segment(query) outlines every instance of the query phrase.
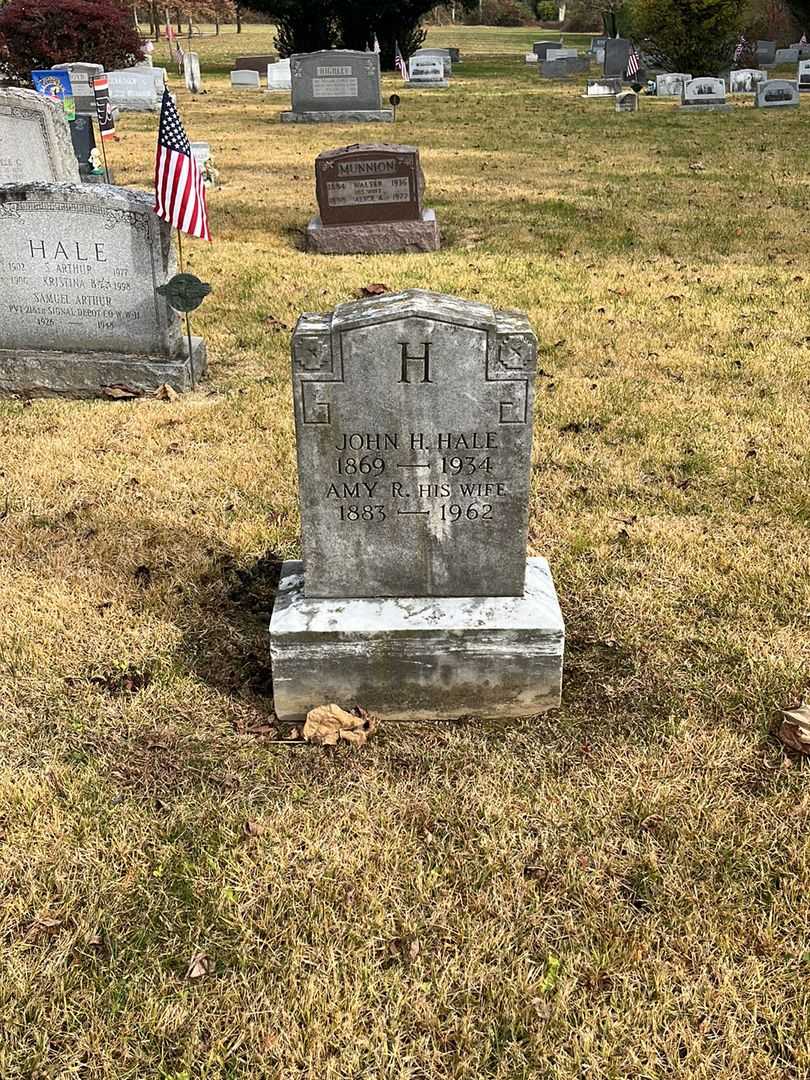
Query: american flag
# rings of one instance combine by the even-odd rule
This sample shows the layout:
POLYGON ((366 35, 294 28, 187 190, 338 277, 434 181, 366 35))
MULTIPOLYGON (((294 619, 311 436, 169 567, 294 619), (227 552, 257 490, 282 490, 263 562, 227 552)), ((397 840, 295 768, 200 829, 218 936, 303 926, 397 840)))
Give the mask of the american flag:
POLYGON ((400 50, 398 42, 395 42, 395 66, 399 71, 403 79, 407 80, 408 76, 407 63, 400 50))
POLYGON ((633 45, 630 50, 627 64, 626 73, 629 80, 634 76, 637 75, 640 69, 640 59, 637 51, 633 45))
POLYGON ((211 240, 207 215, 205 189, 202 175, 192 154, 189 141, 174 103, 167 89, 163 91, 156 158, 155 182, 156 200, 154 209, 156 214, 171 225, 188 235, 207 240, 211 240))

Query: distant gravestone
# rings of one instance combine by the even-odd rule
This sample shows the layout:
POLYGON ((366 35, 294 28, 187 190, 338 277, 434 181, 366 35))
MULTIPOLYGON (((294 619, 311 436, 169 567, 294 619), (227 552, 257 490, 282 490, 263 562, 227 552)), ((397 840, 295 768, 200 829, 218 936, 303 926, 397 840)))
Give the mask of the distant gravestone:
POLYGON ((579 55, 577 49, 559 47, 561 48, 549 49, 546 51, 545 60, 550 61, 567 58, 576 57, 579 55))
POLYGON ((110 101, 113 106, 124 112, 159 112, 161 104, 157 86, 155 73, 164 70, 148 67, 135 67, 107 73, 110 101))
POLYGON ((539 62, 539 74, 541 78, 548 78, 555 79, 568 78, 587 73, 591 67, 588 57, 567 57, 557 60, 544 60, 539 62))
POLYGON ((757 63, 762 67, 771 67, 775 65, 776 59, 777 41, 757 40, 755 53, 757 63))
POLYGON ((594 54, 598 50, 604 50, 608 39, 605 37, 592 37, 590 42, 589 51, 594 54))
POLYGON ((798 107, 800 103, 799 90, 797 83, 793 81, 776 79, 761 82, 756 86, 755 106, 762 108, 773 108, 798 107))
POLYGON ((609 77, 615 77, 624 78, 630 54, 631 43, 628 39, 616 38, 608 38, 605 45, 604 68, 604 76, 609 77))
POLYGON ((32 90, 0 88, 0 183, 63 182, 80 183, 79 169, 63 107, 32 90))
POLYGON ((231 71, 230 76, 231 88, 237 90, 248 90, 259 91, 261 88, 261 78, 259 72, 252 69, 245 69, 231 71))
POLYGON ((767 76, 765 71, 758 69, 737 69, 729 72, 729 83, 728 92, 732 94, 751 93, 755 93, 756 87, 758 83, 766 80, 767 76))
POLYGON ((565 630, 546 561, 526 558, 536 340, 526 316, 447 296, 413 290, 340 306, 333 313, 301 315, 293 336, 293 379, 302 534, 303 562, 284 563, 270 627, 275 712, 282 721, 302 720, 311 708, 324 702, 361 704, 386 719, 427 720, 473 714, 492 717, 530 715, 559 704, 565 630))
POLYGON ((52 70, 63 70, 68 72, 72 85, 77 114, 95 116, 96 109, 92 83, 92 79, 104 72, 103 65, 92 63, 68 63, 53 65, 52 70))
POLYGON ((310 222, 307 232, 308 250, 326 254, 408 251, 435 251, 441 246, 435 211, 422 209, 424 179, 416 147, 390 144, 357 144, 321 153, 316 160, 316 192, 320 214, 310 222))
POLYGON ((269 65, 277 62, 279 58, 277 54, 259 54, 261 55, 239 57, 234 60, 233 66, 233 70, 251 70, 260 73, 266 70, 269 65))
POLYGON ((460 63, 461 61, 459 48, 455 47, 449 47, 447 51, 448 51, 450 55, 451 61, 454 64, 460 63))
POLYGON ((202 83, 199 58, 199 54, 192 52, 185 52, 183 58, 183 66, 185 86, 190 92, 195 94, 200 92, 202 88, 202 83))
MULTIPOLYGON (((178 318, 156 291, 175 271, 169 227, 153 213, 153 198, 144 193, 101 185, 32 184, 0 186, 0 231, 3 237, 0 268, 3 290, 0 305, 0 392, 7 394, 88 397, 104 395, 112 386, 134 393, 153 391, 166 382, 179 391, 191 384, 188 352, 178 318)), ((200 339, 193 339, 195 372, 203 372, 206 348, 200 339)))
POLYGON ((586 88, 586 97, 590 98, 614 96, 622 90, 622 80, 618 78, 589 79, 586 88))
POLYGON ((788 64, 798 63, 800 56, 800 49, 796 47, 776 49, 775 60, 775 65, 780 66, 788 64))
POLYGON ((281 114, 281 122, 393 122, 393 109, 381 109, 380 90, 380 63, 378 54, 371 52, 359 52, 348 50, 328 50, 320 52, 295 54, 291 57, 292 110, 281 114))
POLYGON ((730 111, 731 106, 726 103, 725 96, 726 88, 723 79, 708 77, 701 77, 692 80, 685 86, 680 111, 688 112, 730 111))
POLYGON ((541 41, 533 43, 533 51, 538 58, 539 61, 546 59, 546 55, 549 49, 559 49, 562 44, 560 40, 555 41, 541 41))
POLYGON ((682 99, 685 86, 692 78, 692 74, 678 73, 665 73, 657 76, 656 81, 656 96, 661 97, 675 97, 682 99))
POLYGON ((444 64, 441 57, 430 55, 419 56, 415 54, 409 59, 408 66, 409 77, 408 82, 409 87, 418 89, 447 88, 449 83, 445 76, 444 64))
POLYGON ((638 111, 639 105, 639 96, 632 90, 627 90, 618 94, 615 99, 615 112, 633 112, 638 111))
POLYGON ((537 54, 533 52, 525 53, 524 59, 526 63, 534 64, 538 63, 538 58, 537 54))
POLYGON ((289 58, 267 65, 267 90, 270 92, 285 91, 291 91, 291 68, 289 58))
POLYGON ((92 154, 96 147, 93 121, 91 117, 83 114, 77 114, 76 119, 69 122, 72 143, 79 167, 80 176, 84 182, 92 176, 93 170, 92 154))
POLYGON ((810 59, 806 60, 800 60, 797 73, 798 88, 801 93, 810 92, 810 59))
POLYGON ((449 79, 452 74, 452 61, 449 49, 429 48, 421 48, 413 53, 411 58, 415 56, 437 56, 442 59, 444 73, 444 77, 449 79))

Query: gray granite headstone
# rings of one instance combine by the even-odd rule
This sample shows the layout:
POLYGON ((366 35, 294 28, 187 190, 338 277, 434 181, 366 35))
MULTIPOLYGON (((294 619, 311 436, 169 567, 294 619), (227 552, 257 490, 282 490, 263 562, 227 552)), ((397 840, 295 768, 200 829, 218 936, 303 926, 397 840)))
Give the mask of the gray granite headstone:
POLYGON ((608 38, 605 45, 604 72, 605 77, 617 77, 624 78, 626 71, 630 53, 631 43, 628 39, 616 38, 608 38))
POLYGON ((533 44, 533 50, 539 60, 545 60, 548 49, 559 49, 562 44, 560 40, 553 41, 547 40, 545 41, 538 41, 533 44))
POLYGON ((54 65, 52 70, 63 70, 68 72, 73 90, 77 114, 95 116, 96 109, 92 83, 92 79, 104 72, 104 67, 99 64, 78 62, 54 65))
POLYGON ((568 57, 556 60, 541 60, 538 65, 540 78, 567 78, 587 73, 590 68, 589 57, 568 57))
MULTIPOLYGON (((107 385, 125 385, 137 391, 154 389, 165 381, 183 390, 188 376, 188 358, 178 318, 157 291, 175 270, 169 227, 152 212, 153 198, 144 193, 102 185, 88 186, 31 184, 0 186, 0 229, 3 239, 0 261, 0 391, 29 394, 59 393, 71 396, 95 396, 107 385)), ((198 338, 195 348, 196 370, 204 366, 204 348, 198 338)))
POLYGON ((799 92, 804 93, 810 91, 810 59, 799 61, 797 72, 797 77, 799 92))
POLYGON ((656 96, 661 97, 675 97, 681 100, 686 84, 692 80, 692 75, 684 73, 665 73, 657 76, 656 81, 656 96))
POLYGON ((110 102, 114 107, 118 107, 122 112, 132 111, 137 112, 156 112, 160 110, 160 99, 156 82, 155 69, 150 67, 134 67, 127 69, 108 72, 110 102))
POLYGON ((339 306, 331 315, 302 315, 293 340, 293 382, 298 442, 303 550, 308 569, 308 596, 518 595, 523 591, 536 343, 525 317, 493 312, 488 306, 417 291, 339 306))
POLYGON ((259 72, 252 69, 232 70, 230 76, 231 88, 237 90, 255 90, 257 91, 261 89, 261 78, 259 72))
POLYGON ((433 719, 473 714, 497 717, 528 715, 559 705, 565 630, 546 561, 526 556, 536 338, 524 314, 414 289, 404 293, 341 305, 333 313, 301 315, 293 336, 293 380, 304 562, 284 562, 270 628, 275 712, 282 721, 302 720, 315 705, 332 701, 347 708, 356 702, 388 719, 433 719))
POLYGON ((795 81, 777 79, 761 82, 756 86, 755 97, 755 106, 763 108, 798 107, 800 102, 798 86, 795 81))
POLYGON ((63 108, 32 90, 0 88, 0 183, 59 182, 79 182, 79 168, 63 108))
POLYGON ((762 67, 767 67, 774 66, 776 62, 777 41, 757 40, 755 53, 757 63, 762 67))
POLYGON ((578 50, 574 48, 561 48, 549 49, 546 52, 545 60, 550 61, 578 56, 578 50))
POLYGON ((295 54, 291 59, 292 83, 292 110, 300 112, 313 111, 380 110, 380 81, 379 58, 376 54, 346 50, 329 50, 306 54, 295 54))
POLYGON ((355 122, 378 121, 389 122, 393 120, 393 110, 381 108, 379 55, 375 53, 336 49, 312 53, 294 54, 291 58, 292 110, 280 115, 281 122, 355 122))
POLYGON ((632 90, 627 90, 616 95, 615 102, 615 112, 634 112, 638 111, 639 105, 639 96, 632 90))
POLYGON ((408 64, 409 78, 408 85, 415 88, 445 88, 449 85, 445 75, 445 68, 441 57, 433 55, 424 55, 414 54, 409 60, 408 64))
POLYGON ((788 47, 790 48, 777 49, 775 56, 775 65, 778 66, 789 64, 798 63, 800 56, 800 49, 797 47, 788 47))
POLYGON ((726 103, 725 96, 726 90, 725 83, 722 79, 710 77, 699 77, 690 81, 684 88, 681 111, 692 112, 729 111, 732 107, 726 103))

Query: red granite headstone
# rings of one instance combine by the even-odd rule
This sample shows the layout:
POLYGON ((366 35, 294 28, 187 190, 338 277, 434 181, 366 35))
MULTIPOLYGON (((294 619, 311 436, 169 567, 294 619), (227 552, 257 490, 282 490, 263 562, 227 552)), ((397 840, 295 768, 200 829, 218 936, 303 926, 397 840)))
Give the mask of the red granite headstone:
POLYGON ((417 147, 387 144, 356 144, 322 152, 316 159, 316 193, 323 226, 422 220, 422 197, 424 182, 417 147))

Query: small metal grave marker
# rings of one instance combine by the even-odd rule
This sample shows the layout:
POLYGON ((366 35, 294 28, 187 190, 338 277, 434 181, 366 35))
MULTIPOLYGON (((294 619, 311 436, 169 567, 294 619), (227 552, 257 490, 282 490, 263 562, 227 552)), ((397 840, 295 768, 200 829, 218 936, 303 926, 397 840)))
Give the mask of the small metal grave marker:
POLYGON ((177 274, 162 286, 157 289, 157 293, 165 297, 170 307, 177 312, 184 313, 186 318, 186 327, 188 342, 192 389, 196 388, 195 383, 192 359, 192 337, 189 313, 199 307, 206 296, 210 294, 212 290, 210 285, 203 282, 193 274, 183 272, 177 274))
POLYGON ((396 120, 396 111, 401 101, 399 94, 393 93, 389 99, 389 103, 392 107, 394 111, 394 123, 396 120))

